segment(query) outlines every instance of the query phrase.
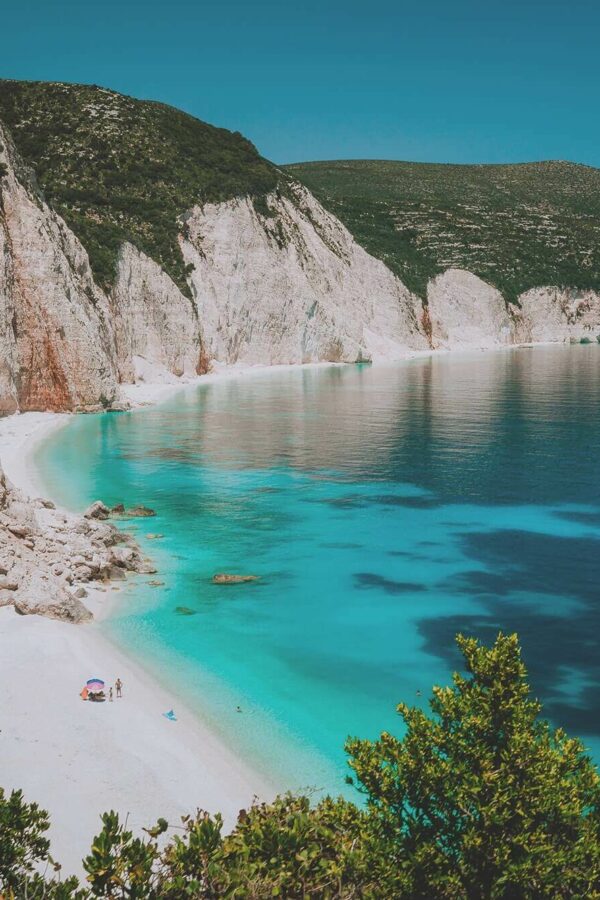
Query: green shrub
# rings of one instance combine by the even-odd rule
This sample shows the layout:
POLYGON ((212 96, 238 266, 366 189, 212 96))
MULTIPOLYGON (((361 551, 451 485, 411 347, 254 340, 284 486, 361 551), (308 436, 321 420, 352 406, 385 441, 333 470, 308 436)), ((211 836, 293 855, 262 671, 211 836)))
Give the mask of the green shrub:
POLYGON ((428 279, 451 267, 467 269, 498 288, 507 300, 515 302, 519 294, 533 287, 550 286, 600 290, 600 243, 597 238, 600 215, 600 169, 563 162, 548 162, 508 165, 449 165, 367 160, 302 163, 284 167, 288 173, 304 183, 326 207, 344 223, 356 239, 368 252, 384 261, 414 292, 425 298, 428 279))

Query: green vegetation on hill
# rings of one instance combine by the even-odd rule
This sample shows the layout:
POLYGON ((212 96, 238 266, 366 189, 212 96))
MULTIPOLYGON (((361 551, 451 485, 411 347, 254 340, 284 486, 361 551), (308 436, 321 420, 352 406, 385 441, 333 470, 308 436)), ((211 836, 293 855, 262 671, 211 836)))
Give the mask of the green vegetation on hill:
POLYGON ((0 80, 0 121, 7 125, 20 153, 33 169, 47 201, 58 211, 86 247, 95 277, 104 288, 112 284, 118 250, 124 240, 129 240, 163 267, 184 292, 189 293, 185 278, 185 268, 177 241, 179 217, 197 203, 226 200, 239 195, 262 197, 276 186, 279 174, 242 135, 209 125, 165 104, 137 100, 94 86, 0 80))
POLYGON ((303 163, 283 167, 294 177, 303 182, 331 213, 337 216, 366 250, 386 263, 413 291, 424 297, 428 279, 450 267, 465 268, 500 289, 507 299, 514 301, 520 293, 535 286, 552 285, 581 289, 600 289, 600 169, 563 162, 547 162, 507 165, 448 165, 366 160, 303 163))
POLYGON ((15 791, 7 797, 0 789, 0 892, 8 898, 79 900, 95 897, 147 900, 216 900, 222 898, 317 900, 549 900, 600 897, 600 776, 580 743, 539 719, 540 705, 531 698, 517 637, 500 635, 492 649, 480 645, 476 640, 458 637, 468 675, 455 674, 452 687, 434 688, 429 713, 401 704, 397 709, 404 722, 403 739, 385 733, 376 741, 349 740, 347 747, 354 776, 367 801, 363 809, 347 800, 326 798, 313 806, 307 798, 288 795, 242 812, 232 833, 223 835, 221 817, 201 812, 186 818, 173 837, 164 841, 169 824, 163 819, 138 838, 111 812, 102 817, 103 826, 84 862, 88 883, 82 888, 74 877, 62 882, 43 874, 42 863, 48 859, 48 815, 15 791))

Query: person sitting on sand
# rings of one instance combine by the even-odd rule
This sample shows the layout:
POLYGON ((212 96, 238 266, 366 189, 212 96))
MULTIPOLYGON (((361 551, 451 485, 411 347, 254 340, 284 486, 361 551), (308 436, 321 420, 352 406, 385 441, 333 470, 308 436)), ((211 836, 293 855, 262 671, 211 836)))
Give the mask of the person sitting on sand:
POLYGON ((80 693, 80 695, 82 700, 86 700, 88 699, 89 691, 87 686, 88 685, 84 686, 80 693))
POLYGON ((122 696, 122 683, 119 677, 116 681, 115 683, 116 693, 117 698, 121 698, 122 696))

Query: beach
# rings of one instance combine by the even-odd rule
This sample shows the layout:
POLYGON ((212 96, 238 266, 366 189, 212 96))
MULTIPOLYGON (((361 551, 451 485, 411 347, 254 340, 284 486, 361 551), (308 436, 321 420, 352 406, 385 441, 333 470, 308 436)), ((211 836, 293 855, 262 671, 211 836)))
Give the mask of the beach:
MULTIPOLYGON (((81 860, 101 826, 100 813, 114 808, 136 831, 153 823, 161 815, 173 826, 180 825, 180 816, 200 808, 223 813, 226 827, 234 824, 238 811, 251 803, 254 796, 268 800, 276 791, 193 713, 108 641, 96 624, 119 593, 109 585, 105 589, 89 586, 85 604, 95 615, 94 623, 75 625, 35 615, 19 616, 11 606, 0 608, 0 682, 3 688, 0 721, 0 785, 6 790, 22 787, 27 801, 37 801, 51 815, 51 852, 68 873, 81 873, 81 860), (97 704, 82 701, 78 692, 90 677, 102 677, 109 686, 119 677, 124 685, 122 699, 97 704), (178 721, 170 721, 162 714, 173 708, 178 721)), ((70 421, 69 414, 27 413, 0 420, 0 457, 7 479, 30 496, 39 496, 43 491, 31 459, 36 446, 53 430, 70 421)), ((153 392, 146 385, 142 402, 152 402, 153 392)))

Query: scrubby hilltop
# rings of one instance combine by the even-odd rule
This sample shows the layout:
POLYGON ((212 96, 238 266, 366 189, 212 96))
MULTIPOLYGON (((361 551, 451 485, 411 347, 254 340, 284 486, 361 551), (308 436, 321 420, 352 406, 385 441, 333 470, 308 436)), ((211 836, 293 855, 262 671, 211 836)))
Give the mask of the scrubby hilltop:
POLYGON ((129 241, 160 265, 185 294, 189 291, 178 241, 182 213, 198 204, 227 200, 237 196, 263 197, 275 188, 281 176, 240 133, 217 128, 162 103, 142 101, 96 86, 0 80, 0 118, 9 129, 20 154, 33 169, 47 201, 59 213, 87 249, 97 284, 108 289, 114 280, 117 257, 123 241, 129 241))
POLYGON ((504 165, 444 165, 392 161, 348 160, 287 165, 287 171, 307 186, 326 208, 340 219, 368 252, 383 260, 411 290, 425 298, 429 279, 451 268, 468 270, 498 289, 512 302, 523 292, 542 285, 600 290, 600 169, 559 161, 504 165))

